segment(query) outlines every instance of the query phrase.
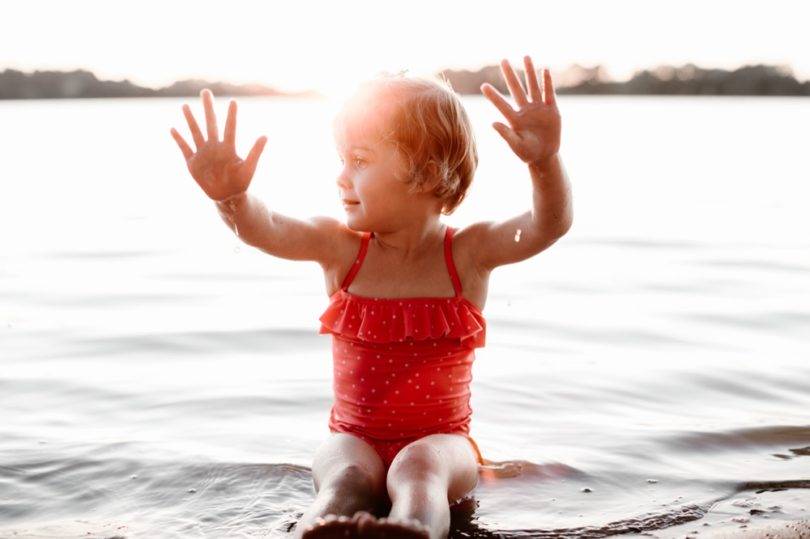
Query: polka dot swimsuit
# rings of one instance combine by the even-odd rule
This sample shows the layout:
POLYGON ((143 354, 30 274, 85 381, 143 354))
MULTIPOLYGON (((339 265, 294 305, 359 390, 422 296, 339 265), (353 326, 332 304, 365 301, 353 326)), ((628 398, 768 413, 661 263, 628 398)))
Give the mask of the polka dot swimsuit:
POLYGON ((454 297, 373 298, 348 293, 348 288, 361 266, 373 233, 364 233, 356 261, 319 319, 322 323, 319 334, 333 334, 334 402, 330 413, 329 426, 331 432, 347 432, 364 439, 376 449, 387 469, 400 449, 415 440, 433 433, 452 433, 464 435, 470 442, 479 462, 484 462, 476 442, 469 435, 471 414, 470 387, 474 349, 485 345, 486 322, 479 308, 462 296, 461 285, 452 257, 452 239, 455 229, 448 226, 444 238, 445 262, 455 290, 454 297))

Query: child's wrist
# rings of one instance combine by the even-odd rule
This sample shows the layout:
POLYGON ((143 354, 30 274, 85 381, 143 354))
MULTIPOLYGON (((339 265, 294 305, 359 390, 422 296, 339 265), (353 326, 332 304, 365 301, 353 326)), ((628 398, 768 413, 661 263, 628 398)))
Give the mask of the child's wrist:
POLYGON ((228 197, 224 199, 215 201, 218 208, 226 213, 226 214, 231 215, 237 212, 240 207, 247 199, 247 192, 244 191, 228 197))
POLYGON ((528 163, 529 168, 539 173, 547 173, 554 164, 558 157, 558 153, 555 153, 537 160, 528 163))

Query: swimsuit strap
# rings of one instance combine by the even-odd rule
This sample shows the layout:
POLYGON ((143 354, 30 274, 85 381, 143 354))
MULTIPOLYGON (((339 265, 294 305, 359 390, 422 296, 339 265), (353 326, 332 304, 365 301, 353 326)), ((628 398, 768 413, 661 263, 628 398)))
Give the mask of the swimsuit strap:
POLYGON ((346 290, 358 272, 366 254, 370 238, 373 233, 364 232, 361 241, 361 245, 356 259, 349 272, 344 279, 340 289, 346 290))
MULTIPOLYGON (((447 269, 452 281, 456 297, 462 295, 462 285, 455 266, 452 255, 452 240, 455 229, 447 225, 444 240, 444 252, 447 269)), ((347 290, 360 268, 367 252, 370 239, 373 237, 373 232, 365 232, 362 237, 360 249, 353 265, 341 284, 342 289, 347 290)))
POLYGON ((446 264, 454 287, 456 298, 462 295, 462 287, 452 256, 452 239, 455 229, 447 225, 444 242, 444 251, 446 264))

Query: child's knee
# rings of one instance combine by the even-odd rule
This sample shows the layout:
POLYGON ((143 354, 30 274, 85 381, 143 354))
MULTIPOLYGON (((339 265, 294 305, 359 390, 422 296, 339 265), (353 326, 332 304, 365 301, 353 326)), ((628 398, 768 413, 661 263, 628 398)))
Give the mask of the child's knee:
POLYGON ((313 478, 316 490, 319 491, 326 486, 347 485, 370 490, 377 493, 383 490, 385 471, 381 460, 372 447, 363 441, 347 435, 341 435, 329 440, 317 450, 312 468, 313 478))
POLYGON ((375 481, 373 475, 364 467, 356 463, 348 463, 331 469, 328 475, 321 480, 321 488, 329 488, 341 490, 356 491, 372 491, 375 481))
POLYGON ((439 450, 431 444, 423 441, 417 441, 405 447, 397 453, 390 465, 387 476, 387 481, 406 480, 437 481, 445 481, 446 471, 442 456, 439 450))

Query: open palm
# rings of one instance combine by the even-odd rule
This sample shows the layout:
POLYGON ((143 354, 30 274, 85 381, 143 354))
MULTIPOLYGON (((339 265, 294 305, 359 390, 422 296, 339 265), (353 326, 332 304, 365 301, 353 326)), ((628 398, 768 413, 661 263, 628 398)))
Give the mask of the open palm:
POLYGON ((185 159, 189 172, 206 194, 215 201, 222 201, 246 191, 252 178, 267 139, 263 136, 256 140, 245 161, 236 154, 235 143, 236 119, 237 104, 235 100, 230 101, 223 140, 219 140, 216 118, 213 107, 213 94, 208 88, 201 90, 200 95, 205 111, 208 140, 204 138, 196 121, 187 104, 183 104, 183 111, 190 129, 196 148, 195 153, 179 133, 172 127, 171 134, 177 143, 185 159))
POLYGON ((541 91, 531 57, 524 56, 526 82, 529 89, 529 99, 508 60, 501 61, 502 73, 512 96, 518 106, 518 110, 514 109, 492 85, 485 83, 481 86, 482 93, 498 108, 510 124, 509 126, 497 121, 492 125, 506 141, 519 158, 529 164, 541 162, 556 154, 559 150, 560 144, 561 121, 549 69, 543 69, 543 87, 541 91))

